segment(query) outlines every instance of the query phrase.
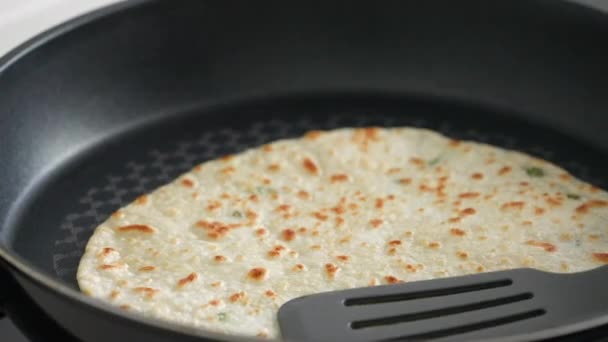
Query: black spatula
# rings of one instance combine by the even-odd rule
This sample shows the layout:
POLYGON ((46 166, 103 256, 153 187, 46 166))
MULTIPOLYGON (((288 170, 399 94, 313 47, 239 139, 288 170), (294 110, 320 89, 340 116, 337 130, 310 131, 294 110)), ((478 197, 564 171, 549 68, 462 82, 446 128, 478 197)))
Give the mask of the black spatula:
POLYGON ((608 265, 590 271, 568 274, 548 273, 531 269, 520 269, 441 279, 323 293, 297 298, 286 303, 279 309, 278 318, 283 338, 287 341, 382 341, 439 339, 468 341, 494 338, 558 327, 567 327, 584 320, 608 318, 608 265))

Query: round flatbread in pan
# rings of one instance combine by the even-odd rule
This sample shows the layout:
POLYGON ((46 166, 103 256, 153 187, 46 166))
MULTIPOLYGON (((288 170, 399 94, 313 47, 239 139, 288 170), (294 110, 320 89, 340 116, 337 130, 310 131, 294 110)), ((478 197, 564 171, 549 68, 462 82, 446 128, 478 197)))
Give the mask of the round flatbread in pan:
POLYGON ((119 210, 98 227, 88 243, 78 270, 78 282, 83 292, 132 311, 173 322, 227 333, 279 337, 276 314, 281 304, 298 296, 339 289, 405 282, 527 266, 560 273, 587 270, 608 262, 608 238, 606 230, 608 215, 608 193, 576 179, 557 166, 524 154, 474 142, 455 141, 429 130, 409 128, 345 128, 327 132, 313 131, 298 139, 283 140, 201 164, 179 178, 119 210))

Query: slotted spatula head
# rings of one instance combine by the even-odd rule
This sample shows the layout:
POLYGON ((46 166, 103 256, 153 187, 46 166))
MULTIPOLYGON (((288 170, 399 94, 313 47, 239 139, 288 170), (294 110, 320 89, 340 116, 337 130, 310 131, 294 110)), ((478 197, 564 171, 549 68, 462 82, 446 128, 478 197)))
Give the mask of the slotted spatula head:
POLYGON ((520 269, 433 280, 322 293, 298 298, 285 303, 279 310, 278 318, 283 338, 287 341, 386 341, 439 339, 468 341, 502 337, 553 328, 559 328, 564 331, 580 322, 608 317, 608 265, 586 272, 567 274, 548 273, 530 269, 520 269))

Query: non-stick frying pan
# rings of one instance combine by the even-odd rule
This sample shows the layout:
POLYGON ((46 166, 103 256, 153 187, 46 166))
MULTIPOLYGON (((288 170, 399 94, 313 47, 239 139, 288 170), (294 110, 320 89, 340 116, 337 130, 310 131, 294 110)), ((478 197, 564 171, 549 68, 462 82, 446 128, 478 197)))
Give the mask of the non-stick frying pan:
MULTIPOLYGON (((231 337, 140 318, 83 296, 77 290, 75 277, 76 265, 93 228, 118 207, 170 180, 198 162, 281 138, 295 136, 313 128, 324 129, 347 126, 408 125, 433 128, 455 138, 472 139, 528 152, 563 166, 578 177, 604 188, 608 186, 608 17, 598 12, 558 0, 375 1, 179 1, 132 1, 97 11, 39 36, 0 60, 0 250, 3 284, 15 284, 70 333, 86 341, 153 341, 227 339, 231 337)), ((579 325, 541 332, 511 331, 516 338, 545 338, 608 324, 608 317, 582 317, 579 325)))

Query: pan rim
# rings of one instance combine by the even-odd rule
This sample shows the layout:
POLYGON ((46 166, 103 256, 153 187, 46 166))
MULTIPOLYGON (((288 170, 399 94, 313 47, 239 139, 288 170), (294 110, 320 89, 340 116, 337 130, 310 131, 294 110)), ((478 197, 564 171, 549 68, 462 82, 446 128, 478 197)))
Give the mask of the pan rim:
MULTIPOLYGON (((143 314, 123 311, 105 302, 89 297, 41 271, 29 261, 13 252, 8 246, 0 241, 0 263, 7 265, 10 272, 15 272, 31 281, 37 286, 48 292, 52 292, 65 297, 77 305, 84 306, 88 309, 94 309, 105 315, 117 316, 131 324, 140 324, 155 329, 162 329, 177 335, 186 335, 197 338, 210 338, 216 340, 251 341, 256 339, 243 336, 220 333, 178 324, 144 316, 143 314)), ((44 31, 27 40, 0 57, 0 77, 9 68, 25 56, 55 39, 72 31, 95 21, 135 7, 154 2, 159 0, 125 0, 83 14, 44 31)), ((608 314, 596 318, 555 328, 546 329, 530 333, 521 333, 511 336, 485 340, 501 342, 541 340, 585 331, 608 323, 608 314)), ((598 13, 605 15, 598 9, 568 0, 561 0, 561 3, 598 13)), ((27 187, 37 186, 47 178, 41 177, 30 182, 27 187)), ((6 218, 2 218, 2 225, 6 224, 13 210, 12 208, 6 218)))

